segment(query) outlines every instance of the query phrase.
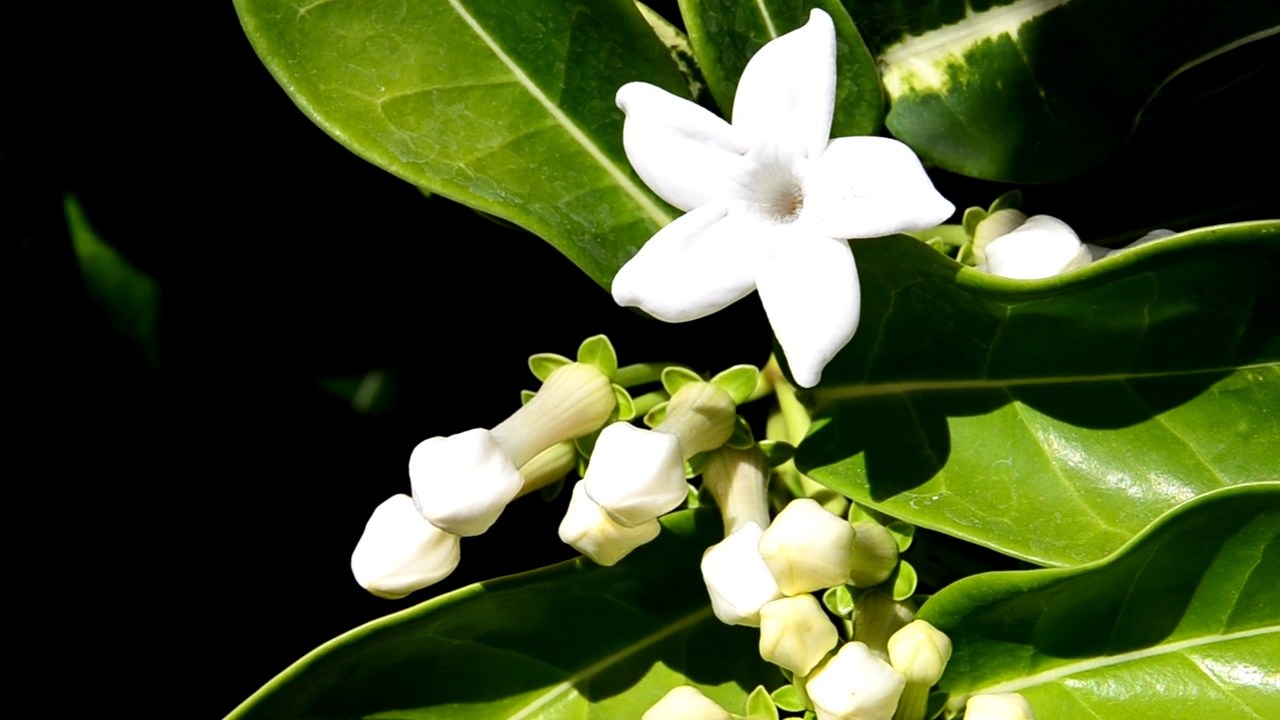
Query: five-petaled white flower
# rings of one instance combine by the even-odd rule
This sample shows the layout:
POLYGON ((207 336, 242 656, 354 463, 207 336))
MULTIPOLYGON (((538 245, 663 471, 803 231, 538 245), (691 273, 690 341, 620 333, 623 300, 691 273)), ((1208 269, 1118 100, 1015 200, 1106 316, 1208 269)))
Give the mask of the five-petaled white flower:
POLYGON ((937 193, 915 154, 904 144, 880 136, 829 139, 836 92, 836 36, 831 18, 821 10, 813 10, 807 25, 768 43, 749 61, 739 81, 730 124, 697 105, 646 83, 628 83, 617 92, 617 104, 625 112, 624 148, 637 174, 657 195, 686 213, 654 235, 616 275, 611 289, 618 304, 638 307, 663 321, 682 322, 706 316, 757 290, 796 381, 807 388, 819 382, 823 368, 853 336, 859 321, 861 298, 856 265, 847 240, 932 228, 951 215, 955 207, 937 193))

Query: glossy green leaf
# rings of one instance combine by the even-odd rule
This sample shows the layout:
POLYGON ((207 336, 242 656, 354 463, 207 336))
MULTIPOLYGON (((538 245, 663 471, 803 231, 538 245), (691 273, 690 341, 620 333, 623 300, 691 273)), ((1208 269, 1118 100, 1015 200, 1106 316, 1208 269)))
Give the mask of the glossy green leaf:
POLYGON ((949 710, 958 711, 973 693, 1018 692, 1030 701, 1038 717, 1059 720, 1166 720, 1170 718, 1237 718, 1255 720, 1280 717, 1280 682, 1276 677, 1280 640, 1280 482, 1224 489, 1189 502, 1170 512, 1112 556, 1079 568, 983 574, 962 580, 935 594, 918 613, 952 639, 953 654, 938 687, 949 694, 949 710))
POLYGON ((658 38, 668 50, 675 64, 685 78, 687 83, 690 97, 700 104, 710 104, 711 100, 705 80, 697 63, 692 46, 686 34, 657 12, 643 3, 636 1, 636 5, 642 16, 649 24, 658 38))
POLYGON ((1194 0, 1069 0, 1000 0, 972 3, 950 0, 904 3, 897 0, 842 0, 880 62, 890 105, 886 123, 895 136, 943 167, 976 177, 1023 182, 1047 182, 1076 175, 1104 160, 1128 138, 1148 101, 1171 76, 1233 47, 1275 33, 1280 27, 1280 3, 1255 0, 1223 0, 1210 6, 1194 0))
POLYGON ((665 46, 629 0, 239 0, 235 3, 246 33, 266 66, 303 111, 332 136, 364 158, 418 186, 515 223, 543 237, 603 285, 673 213, 633 174, 622 147, 622 114, 613 103, 617 88, 630 81, 647 81, 684 97, 688 88, 665 46))
POLYGON ((812 398, 820 406, 819 419, 797 452, 797 465, 806 475, 895 518, 960 537, 1039 564, 1072 565, 1106 556, 1168 508, 1217 487, 1275 478, 1280 446, 1280 243, 1280 221, 1201 229, 1120 254, 1063 276, 1041 281, 1005 281, 961 266, 917 242, 901 236, 853 243, 862 273, 863 321, 853 341, 828 367, 812 398))
POLYGON ((832 137, 879 134, 884 118, 884 98, 876 65, 848 13, 837 0, 755 0, 748 2, 729 0, 680 0, 680 8, 696 55, 713 97, 726 117, 730 117, 739 79, 749 60, 765 43, 806 24, 812 8, 824 9, 833 18, 837 36, 837 82, 836 103, 832 124, 832 137))
POLYGON ((64 207, 73 248, 88 295, 104 312, 117 332, 142 350, 153 369, 159 365, 159 286, 155 279, 132 264, 95 232, 76 198, 68 194, 64 199, 64 207))
POLYGON ((691 683, 725 708, 743 708, 750 690, 761 684, 779 685, 781 676, 759 658, 756 631, 721 624, 711 612, 699 568, 700 554, 722 534, 715 512, 683 512, 663 518, 663 535, 615 567, 600 567, 582 559, 465 588, 360 627, 318 648, 266 685, 229 716, 235 720, 379 717, 416 718, 611 718, 634 720, 674 686, 691 683))

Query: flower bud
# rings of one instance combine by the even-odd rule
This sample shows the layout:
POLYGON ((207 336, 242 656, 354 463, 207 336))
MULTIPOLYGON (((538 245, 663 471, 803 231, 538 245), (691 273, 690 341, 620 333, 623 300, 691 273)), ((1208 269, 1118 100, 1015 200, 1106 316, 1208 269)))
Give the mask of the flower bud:
POLYGON ((807 675, 838 643, 838 632, 813 595, 806 594, 771 601, 760 609, 760 654, 767 661, 780 666, 798 675, 807 675))
POLYGON ((724 446, 712 453, 703 471, 703 486, 711 493, 721 513, 726 537, 748 522, 753 522, 763 528, 770 524, 767 489, 769 467, 767 459, 757 446, 748 450, 738 450, 724 446))
POLYGON ((1030 218, 1015 230, 994 239, 985 247, 986 263, 979 268, 994 275, 1016 279, 1038 279, 1050 277, 1087 265, 1092 261, 1092 255, 1072 229, 1060 220, 1049 215, 1038 215, 1030 218))
POLYGON ((660 523, 655 519, 641 524, 631 529, 619 524, 609 517, 585 492, 585 483, 580 481, 574 485, 568 509, 559 527, 559 535, 562 540, 600 565, 611 567, 635 549, 655 539, 660 534, 660 523))
POLYGON ((398 494, 381 503, 373 512, 351 558, 351 568, 357 582, 372 594, 389 599, 397 599, 433 584, 447 576, 456 568, 460 559, 460 538, 435 527, 421 515, 410 496, 398 494))
POLYGON ((409 471, 414 500, 424 517, 438 528, 460 536, 474 536, 485 532, 495 521, 504 508, 520 491, 524 481, 517 467, 488 430, 475 429, 447 437, 434 437, 420 443, 411 454, 409 471))
POLYGON ((711 383, 703 382, 690 382, 677 390, 668 403, 665 418, 653 431, 675 435, 679 440, 684 460, 688 459, 699 453, 713 450, 720 447, 732 436, 736 415, 736 406, 728 393, 711 383))
POLYGON ((819 720, 891 720, 906 680, 888 664, 874 655, 861 642, 851 642, 844 645, 837 654, 815 670, 806 683, 806 690, 819 720))
POLYGON ((878 523, 868 520, 864 520, 851 525, 855 535, 852 545, 852 554, 848 581, 856 587, 872 587, 885 581, 892 573, 898 562, 899 552, 897 542, 890 532, 878 523))
POLYGON ((975 227, 972 246, 974 262, 978 265, 985 265, 988 261, 986 254, 986 247, 990 242, 1015 230, 1027 221, 1027 215, 1016 209, 1007 208, 998 211, 987 216, 975 227))
POLYGON ((760 624, 760 610, 765 604, 782 596, 775 580, 757 550, 762 531, 756 523, 748 522, 731 535, 706 550, 701 561, 701 568, 716 617, 726 624, 756 626, 760 624))
POLYGON ((610 379, 594 365, 583 363, 572 363, 558 368, 549 375, 535 396, 507 419, 492 429, 492 435, 508 454, 514 466, 520 467, 551 446, 586 435, 603 426, 616 406, 616 400, 610 379))
POLYGON ((1021 695, 1017 693, 998 693, 973 695, 966 703, 965 720, 1035 720, 1035 715, 1028 701, 1021 695))
POLYGON ((551 446, 520 467, 519 471, 524 482, 519 493, 521 496, 549 485, 563 478, 577 467, 578 451, 573 441, 564 441, 551 446))
POLYGON ((854 628, 854 638, 868 646, 869 650, 885 661, 889 660, 887 644, 891 636, 914 619, 915 605, 909 600, 901 602, 895 600, 889 595, 878 590, 862 594, 856 602, 853 616, 854 628))
POLYGON ((697 689, 690 686, 680 686, 673 689, 643 714, 642 720, 732 720, 732 715, 697 689))
POLYGON ((638 428, 627 423, 619 422, 606 427, 597 440, 583 482, 585 493, 617 522, 626 527, 635 527, 653 520, 678 506, 689 495, 679 440, 671 434, 638 428))
POLYGON ((851 552, 856 533, 847 521, 825 510, 815 500, 805 498, 792 501, 781 511, 761 537, 759 553, 777 581, 780 590, 787 595, 796 595, 843 584, 848 576, 853 557, 851 552))
POLYGON ((905 677, 907 682, 896 716, 897 720, 923 720, 926 710, 928 690, 941 678, 952 651, 952 644, 949 638, 926 621, 916 619, 896 632, 888 641, 888 651, 892 667, 905 677))

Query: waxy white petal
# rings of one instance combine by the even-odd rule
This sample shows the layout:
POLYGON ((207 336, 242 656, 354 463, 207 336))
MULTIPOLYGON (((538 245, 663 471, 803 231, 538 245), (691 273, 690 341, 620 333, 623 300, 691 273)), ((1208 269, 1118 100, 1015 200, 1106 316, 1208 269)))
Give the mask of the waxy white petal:
POLYGON ((1091 260, 1091 254, 1071 228, 1059 219, 1046 215, 1037 215, 1030 218, 1015 230, 991 241, 985 248, 987 258, 986 271, 998 276, 1016 279, 1040 279, 1054 276, 1088 264, 1091 260))
POLYGON ((618 524, 585 493, 585 482, 580 481, 574 485, 567 512, 558 529, 560 539, 602 566, 613 566, 635 549, 655 539, 660 534, 661 524, 655 519, 631 528, 618 524))
POLYGON ((670 691, 661 699, 644 713, 641 720, 732 720, 733 716, 694 687, 688 686, 678 686, 670 691))
POLYGON ((763 530, 755 522, 748 522, 723 540, 707 550, 702 558, 701 569, 715 616, 724 623, 757 627, 760 622, 759 611, 765 604, 783 596, 757 548, 763 530))
POLYGON ((807 594, 770 601, 760 609, 760 630, 759 651, 764 659, 799 675, 807 675, 836 645, 839 639, 836 628, 813 596, 807 594))
POLYGON ((862 642, 851 642, 844 645, 835 656, 814 671, 806 683, 806 690, 813 704, 818 720, 891 720, 906 684, 905 679, 888 664, 872 654, 862 642))
POLYGON ((687 497, 688 487, 684 474, 683 457, 679 441, 674 435, 639 428, 624 422, 617 422, 605 428, 597 439, 583 482, 585 493, 613 519, 625 527, 638 527, 674 509, 687 497))
POLYGON ((459 536, 467 537, 482 534, 491 526, 509 502, 516 497, 523 485, 523 478, 505 451, 488 430, 476 429, 446 437, 434 437, 420 443, 411 454, 409 469, 413 498, 422 515, 436 527, 459 536))
POLYGON ((685 322, 709 315, 746 296, 755 288, 755 224, 746 218, 730 215, 724 206, 708 205, 688 213, 669 224, 652 237, 631 260, 620 269, 612 282, 612 293, 618 305, 636 307, 665 322, 685 322))
POLYGON ((847 240, 828 238, 805 232, 796 224, 780 228, 762 245, 756 268, 757 288, 771 325, 783 350, 792 374, 800 386, 808 388, 817 384, 826 365, 854 336, 860 317, 861 297, 856 265, 847 240))
POLYGON ((803 179, 804 207, 797 222, 820 234, 838 238, 865 238, 930 229, 940 224, 953 214, 955 206, 938 193, 914 152, 906 145, 893 139, 876 137, 847 137, 833 140, 820 157, 806 167, 803 179))
POLYGON ((422 516, 409 496, 399 493, 380 504, 373 512, 351 558, 351 568, 356 581, 372 594, 389 599, 397 599, 435 583, 449 575, 458 565, 460 558, 460 538, 435 527, 422 516))
POLYGON ((811 498, 802 498, 791 501, 777 516, 763 534, 758 549, 776 580, 781 591, 790 596, 826 589, 846 582, 852 562, 852 548, 856 532, 847 520, 828 511, 811 498))
POLYGON ((1021 695, 1017 693, 996 693, 992 694, 980 694, 970 697, 966 703, 965 720, 1035 720, 1035 714, 1029 702, 1021 695))
POLYGON ((826 148, 830 133, 836 93, 836 41, 834 23, 824 11, 814 9, 806 25, 766 43, 747 63, 737 86, 732 113, 733 126, 744 133, 754 144, 773 146, 778 157, 794 161, 818 157, 826 148))
POLYGON ((628 159, 645 184, 666 201, 682 210, 689 211, 732 193, 750 168, 745 156, 750 146, 739 130, 704 108, 647 83, 634 82, 620 87, 615 100, 626 115, 623 140, 628 159))

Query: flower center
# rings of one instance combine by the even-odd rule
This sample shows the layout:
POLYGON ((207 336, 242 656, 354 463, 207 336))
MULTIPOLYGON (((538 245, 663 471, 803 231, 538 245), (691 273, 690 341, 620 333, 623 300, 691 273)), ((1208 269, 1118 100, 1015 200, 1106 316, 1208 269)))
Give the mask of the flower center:
POLYGON ((753 204, 757 212, 771 222, 782 224, 788 224, 797 220, 804 207, 804 197, 800 184, 791 172, 783 171, 759 173, 754 180, 753 204))

